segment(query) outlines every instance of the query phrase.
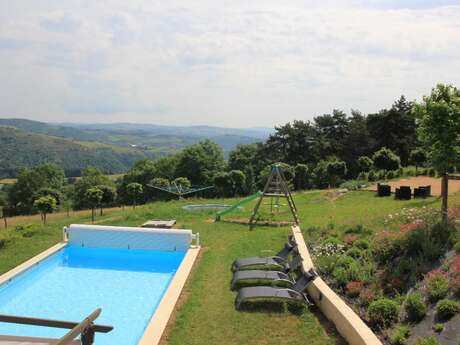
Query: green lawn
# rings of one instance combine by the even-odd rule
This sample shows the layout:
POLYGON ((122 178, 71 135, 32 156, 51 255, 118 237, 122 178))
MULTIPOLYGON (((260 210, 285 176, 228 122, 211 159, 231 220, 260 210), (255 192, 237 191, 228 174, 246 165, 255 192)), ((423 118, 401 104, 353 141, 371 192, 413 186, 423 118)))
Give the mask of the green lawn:
MULTIPOLYGON (((182 204, 197 202, 207 202, 202 200, 189 200, 185 201, 159 202, 139 207, 134 211, 130 208, 107 214, 97 219, 98 224, 124 225, 131 226, 139 225, 149 218, 174 218, 178 220, 178 225, 200 233, 203 247, 201 259, 186 289, 186 300, 177 313, 175 322, 168 338, 168 343, 172 345, 241 344, 275 345, 300 344, 331 344, 342 342, 319 315, 309 311, 300 316, 289 313, 269 312, 237 312, 233 305, 235 294, 228 289, 231 277, 230 265, 234 258, 262 254, 268 249, 277 250, 283 245, 290 231, 289 227, 257 227, 251 231, 246 226, 221 222, 213 223, 214 213, 210 211, 196 211, 192 212, 181 209, 182 204)), ((435 199, 404 201, 396 201, 391 198, 376 198, 371 192, 354 192, 338 197, 328 192, 307 192, 294 195, 299 211, 303 228, 328 225, 338 231, 347 225, 363 224, 377 231, 383 227, 383 217, 406 206, 438 205, 439 201, 435 199)), ((45 226, 35 224, 27 226, 22 230, 9 229, 8 234, 14 238, 0 249, 0 271, 4 272, 47 248, 60 240, 63 226, 72 223, 87 223, 91 220, 87 218, 70 218, 53 222, 45 226)), ((235 218, 250 215, 251 204, 235 213, 235 218)), ((235 200, 213 200, 212 202, 222 202, 231 203, 235 200)), ((452 202, 460 201, 458 195, 451 198, 452 202)), ((0 231, 0 239, 5 237, 5 231, 0 231)), ((283 218, 285 210, 276 218, 283 218)))

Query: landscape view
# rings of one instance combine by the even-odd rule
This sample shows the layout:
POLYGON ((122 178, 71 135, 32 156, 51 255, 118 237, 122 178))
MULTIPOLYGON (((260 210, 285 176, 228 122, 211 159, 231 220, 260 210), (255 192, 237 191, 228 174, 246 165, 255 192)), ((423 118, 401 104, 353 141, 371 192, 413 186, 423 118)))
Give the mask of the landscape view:
POLYGON ((214 3, 210 1, 160 3, 112 0, 105 2, 47 0, 26 4, 22 1, 0 4, 0 73, 5 81, 0 89, 0 345, 90 344, 109 345, 262 345, 339 344, 362 345, 460 345, 460 87, 459 61, 460 2, 456 1, 295 1, 285 4, 268 1, 214 3))

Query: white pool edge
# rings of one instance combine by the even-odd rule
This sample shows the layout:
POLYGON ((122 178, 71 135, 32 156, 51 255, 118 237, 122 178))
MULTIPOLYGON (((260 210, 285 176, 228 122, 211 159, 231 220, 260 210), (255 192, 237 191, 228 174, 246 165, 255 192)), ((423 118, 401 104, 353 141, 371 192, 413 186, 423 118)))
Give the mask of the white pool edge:
POLYGON ((163 334, 166 328, 170 318, 175 309, 178 300, 189 276, 200 251, 200 246, 189 248, 187 252, 159 304, 155 312, 150 320, 138 345, 156 345, 160 343, 163 334))

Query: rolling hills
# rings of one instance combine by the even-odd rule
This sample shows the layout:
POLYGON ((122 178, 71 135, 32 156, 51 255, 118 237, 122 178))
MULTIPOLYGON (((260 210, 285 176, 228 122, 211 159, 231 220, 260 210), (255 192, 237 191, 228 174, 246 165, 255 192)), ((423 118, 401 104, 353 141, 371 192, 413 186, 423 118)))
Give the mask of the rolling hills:
POLYGON ((89 165, 98 167, 107 173, 118 173, 125 172, 136 160, 148 158, 153 159, 176 152, 185 147, 205 139, 210 139, 221 145, 226 155, 238 144, 264 141, 272 130, 262 128, 240 129, 200 126, 180 127, 145 124, 118 123, 112 124, 57 124, 21 119, 0 119, 0 177, 14 177, 18 168, 31 166, 45 162, 55 162, 64 168, 68 176, 78 176, 81 169, 89 165))

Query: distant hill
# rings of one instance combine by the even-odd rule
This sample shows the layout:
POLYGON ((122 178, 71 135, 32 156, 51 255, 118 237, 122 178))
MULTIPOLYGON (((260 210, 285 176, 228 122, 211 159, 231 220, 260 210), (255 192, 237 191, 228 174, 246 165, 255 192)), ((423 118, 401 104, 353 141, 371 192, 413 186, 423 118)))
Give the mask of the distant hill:
POLYGON ((0 177, 15 176, 12 172, 21 166, 30 166, 45 161, 53 161, 63 165, 69 175, 73 171, 79 171, 82 166, 93 165, 102 168, 108 173, 125 172, 132 164, 136 160, 144 158, 155 158, 176 152, 185 147, 205 139, 210 139, 221 145, 226 156, 236 145, 264 141, 272 131, 271 129, 259 128, 240 129, 205 126, 164 126, 148 124, 137 124, 125 123, 103 124, 47 123, 23 119, 0 119, 0 124, 3 128, 0 133, 0 143, 3 143, 0 155, 0 177), (9 133, 4 126, 14 127, 18 130, 9 133), (4 141, 9 141, 3 150, 4 141), (9 156, 5 149, 12 150, 9 156), (69 150, 73 156, 69 157, 69 150), (37 155, 30 154, 35 151, 37 155), (12 154, 16 149, 16 155, 12 154))
POLYGON ((14 176, 18 168, 25 167, 29 167, 46 162, 54 162, 62 166, 68 176, 78 176, 81 170, 88 166, 95 166, 107 173, 117 173, 126 171, 135 161, 149 157, 149 155, 140 150, 110 146, 105 144, 98 144, 74 141, 52 136, 27 132, 23 130, 7 126, 0 126, 0 178, 14 176))

